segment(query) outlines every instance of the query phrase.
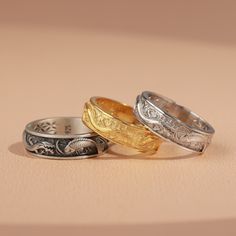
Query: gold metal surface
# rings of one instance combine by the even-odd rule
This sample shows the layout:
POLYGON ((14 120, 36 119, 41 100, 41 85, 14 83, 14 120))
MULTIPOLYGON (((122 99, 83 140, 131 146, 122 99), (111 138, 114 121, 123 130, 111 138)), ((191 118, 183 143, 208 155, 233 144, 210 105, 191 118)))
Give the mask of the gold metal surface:
POLYGON ((153 134, 148 130, 138 121, 133 113, 132 107, 110 99, 101 97, 92 97, 85 105, 83 116, 83 120, 86 125, 95 132, 99 134, 112 142, 137 149, 141 152, 153 153, 157 151, 161 142, 159 138, 153 134))

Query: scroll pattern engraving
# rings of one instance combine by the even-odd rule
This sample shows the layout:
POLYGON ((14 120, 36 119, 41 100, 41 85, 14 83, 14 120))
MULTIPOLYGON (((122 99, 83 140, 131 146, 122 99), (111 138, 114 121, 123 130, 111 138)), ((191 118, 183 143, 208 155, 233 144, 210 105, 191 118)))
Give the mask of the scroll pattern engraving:
POLYGON ((49 156, 61 157, 65 157, 84 156, 95 155, 99 153, 99 150, 104 151, 108 148, 107 141, 101 137, 97 136, 88 138, 70 138, 66 139, 60 138, 49 138, 33 135, 25 131, 24 134, 24 141, 26 149, 30 152, 37 154, 49 156))
POLYGON ((141 119, 144 120, 148 127, 158 134, 162 135, 163 137, 181 145, 185 147, 196 151, 201 153, 205 149, 209 142, 208 138, 201 134, 194 131, 183 125, 179 122, 169 117, 162 113, 157 109, 153 106, 144 100, 139 99, 138 103, 135 108, 137 116, 141 119))
POLYGON ((160 142, 159 138, 156 137, 149 131, 142 126, 134 126, 124 123, 118 119, 116 119, 94 107, 91 103, 87 103, 83 115, 83 119, 87 126, 96 132, 110 140, 120 144, 125 144, 128 146, 136 148, 141 151, 146 151, 148 150, 153 151, 158 149, 160 142))

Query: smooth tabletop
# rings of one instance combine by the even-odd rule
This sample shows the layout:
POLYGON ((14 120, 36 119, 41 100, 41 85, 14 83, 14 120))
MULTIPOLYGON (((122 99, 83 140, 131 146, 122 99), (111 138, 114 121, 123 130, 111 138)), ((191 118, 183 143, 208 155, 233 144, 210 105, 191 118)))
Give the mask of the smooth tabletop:
POLYGON ((0 105, 1 109, 0 130, 0 230, 10 230, 12 226, 22 227, 35 225, 45 231, 55 226, 54 231, 67 226, 90 228, 96 233, 114 227, 116 232, 130 231, 139 234, 142 227, 162 232, 168 230, 192 227, 189 232, 196 233, 201 224, 215 225, 215 236, 224 227, 229 233, 235 232, 236 214, 236 144, 235 140, 236 126, 235 118, 236 114, 236 43, 222 41, 174 37, 145 33, 132 33, 87 28, 46 26, 38 24, 17 24, 4 22, 0 26, 0 105), (136 154, 132 150, 117 146, 113 146, 111 151, 98 159, 60 161, 31 158, 25 153, 21 139, 24 126, 32 120, 48 117, 63 116, 81 116, 84 104, 92 96, 103 96, 124 102, 133 106, 137 95, 144 90, 151 90, 171 98, 202 116, 213 125, 216 131, 213 141, 204 155, 199 156, 182 150, 176 146, 169 143, 163 144, 158 153, 151 157, 136 154))

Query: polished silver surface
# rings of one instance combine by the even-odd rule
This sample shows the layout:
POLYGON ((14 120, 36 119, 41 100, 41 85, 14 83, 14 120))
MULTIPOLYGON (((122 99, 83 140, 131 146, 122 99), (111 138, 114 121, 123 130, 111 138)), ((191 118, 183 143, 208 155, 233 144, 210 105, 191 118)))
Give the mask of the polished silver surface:
POLYGON ((105 152, 108 148, 108 141, 92 131, 83 124, 81 118, 77 117, 57 117, 55 118, 48 118, 34 121, 26 125, 23 135, 23 140, 26 150, 33 155, 40 157, 52 159, 82 159, 91 157, 95 157, 105 152))
POLYGON ((157 135, 165 140, 167 140, 179 145, 182 147, 195 152, 202 153, 206 150, 207 147, 210 143, 213 135, 215 131, 211 125, 198 115, 194 113, 188 109, 178 104, 172 100, 163 96, 149 91, 146 91, 137 97, 136 103, 134 108, 134 112, 139 121, 143 124, 150 130, 157 135))

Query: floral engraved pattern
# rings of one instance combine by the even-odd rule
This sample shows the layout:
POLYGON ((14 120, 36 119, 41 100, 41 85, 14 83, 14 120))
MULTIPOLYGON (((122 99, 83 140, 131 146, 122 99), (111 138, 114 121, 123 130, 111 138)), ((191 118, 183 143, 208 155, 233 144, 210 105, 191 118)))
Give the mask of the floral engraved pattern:
POLYGON ((37 123, 37 124, 34 128, 35 131, 41 133, 56 134, 56 123, 54 122, 50 122, 46 121, 48 122, 41 122, 37 123))

